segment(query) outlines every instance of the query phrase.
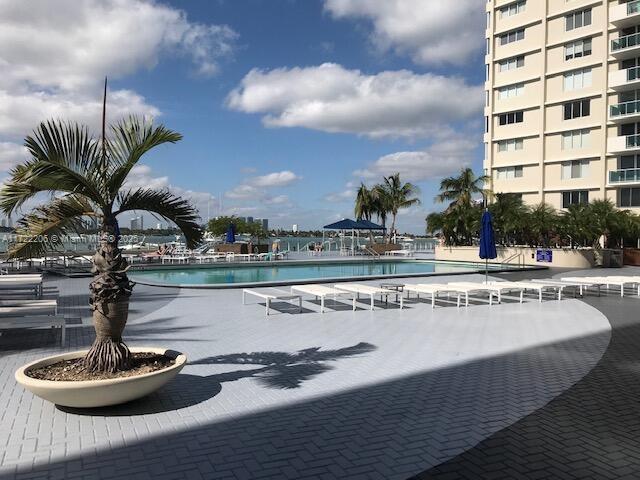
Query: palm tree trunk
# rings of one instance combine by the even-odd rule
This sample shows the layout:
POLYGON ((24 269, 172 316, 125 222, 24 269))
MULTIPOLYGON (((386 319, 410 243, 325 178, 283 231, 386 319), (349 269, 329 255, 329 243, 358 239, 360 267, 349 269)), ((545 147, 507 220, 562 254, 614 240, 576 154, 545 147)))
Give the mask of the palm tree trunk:
POLYGON ((128 268, 126 260, 122 256, 118 244, 119 230, 115 218, 105 219, 101 234, 100 244, 93 258, 93 266, 92 271, 94 278, 90 285, 90 301, 93 312, 93 319, 96 335, 96 339, 84 360, 85 368, 89 371, 112 372, 129 369, 130 351, 121 338, 128 318, 129 300, 133 285, 129 280, 126 273, 128 268))
POLYGON ((394 212, 392 212, 392 222, 390 230, 389 243, 392 243, 392 239, 394 238, 395 225, 396 221, 396 215, 398 215, 394 212))

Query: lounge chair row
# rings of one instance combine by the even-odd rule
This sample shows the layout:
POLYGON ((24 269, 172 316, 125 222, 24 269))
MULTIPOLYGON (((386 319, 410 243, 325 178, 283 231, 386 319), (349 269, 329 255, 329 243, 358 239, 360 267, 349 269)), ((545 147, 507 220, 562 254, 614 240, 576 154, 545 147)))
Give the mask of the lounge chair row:
MULTIPOLYGON (((487 296, 489 305, 502 302, 502 296, 506 294, 516 294, 522 304, 524 295, 533 292, 541 303, 545 293, 550 293, 560 301, 566 289, 572 290, 575 295, 583 295, 590 290, 597 291, 600 296, 601 287, 618 286, 623 297, 625 287, 630 285, 637 289, 638 296, 640 296, 640 277, 627 277, 611 276, 609 277, 568 277, 560 279, 536 279, 524 281, 506 281, 482 283, 470 282, 452 282, 445 284, 424 283, 402 285, 402 290, 408 300, 412 294, 430 296, 432 308, 435 308, 437 299, 443 296, 456 296, 456 307, 468 306, 470 296, 487 296)), ((337 300, 340 296, 351 299, 353 311, 356 309, 356 301, 362 296, 369 297, 371 310, 373 310, 376 296, 388 302, 389 295, 398 295, 398 291, 389 288, 355 283, 344 283, 331 286, 320 284, 294 285, 288 291, 276 288, 258 289, 243 289, 243 305, 248 294, 265 301, 266 314, 269 315, 271 303, 276 300, 290 301, 295 299, 301 312, 303 295, 311 296, 320 301, 320 309, 323 314, 325 310, 325 298, 337 300)), ((399 295, 399 308, 404 308, 403 295, 399 295)))

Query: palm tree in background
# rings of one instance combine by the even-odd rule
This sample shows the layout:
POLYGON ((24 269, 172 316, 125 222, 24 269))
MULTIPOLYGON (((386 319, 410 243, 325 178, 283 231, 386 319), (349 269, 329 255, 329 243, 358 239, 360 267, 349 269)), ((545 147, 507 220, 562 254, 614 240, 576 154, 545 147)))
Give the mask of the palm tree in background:
POLYGON ((117 217, 125 212, 147 211, 175 224, 184 234, 189 247, 195 246, 202 236, 197 209, 187 200, 179 197, 167 190, 127 186, 127 177, 145 153, 162 144, 177 142, 182 138, 180 134, 146 120, 132 117, 110 126, 111 136, 106 136, 105 115, 103 108, 102 137, 97 139, 90 136, 86 127, 60 121, 48 121, 40 124, 31 136, 26 136, 25 143, 31 158, 11 171, 10 177, 0 192, 0 209, 8 216, 41 192, 51 196, 48 202, 35 208, 18 221, 16 229, 18 241, 10 246, 9 255, 13 258, 29 258, 42 255, 62 246, 62 237, 81 231, 83 218, 91 217, 100 221, 100 243, 92 259, 94 276, 89 288, 96 338, 84 360, 85 368, 91 372, 124 370, 129 367, 130 352, 122 338, 128 315, 129 301, 133 286, 127 275, 128 266, 119 249, 119 229, 117 217), (33 237, 44 241, 31 242, 33 237))
POLYGON ((448 177, 443 179, 440 184, 441 193, 435 197, 435 201, 439 203, 449 202, 465 206, 471 205, 474 196, 481 195, 485 198, 491 197, 491 190, 485 189, 485 185, 490 179, 488 175, 476 176, 471 168, 463 168, 457 177, 448 177))
POLYGON ((390 230, 390 235, 394 234, 398 211, 422 203, 417 197, 420 193, 419 188, 411 183, 402 183, 399 172, 384 178, 383 183, 375 186, 374 189, 375 195, 380 203, 381 208, 392 215, 392 222, 390 230))
POLYGON ((371 190, 362 182, 357 191, 354 212, 356 220, 366 220, 371 221, 372 215, 376 212, 377 208, 376 201, 371 190))
POLYGON ((528 212, 528 208, 524 204, 520 195, 509 193, 497 193, 494 197, 494 202, 488 207, 493 216, 494 220, 496 240, 501 244, 505 245, 517 243, 520 238, 525 227, 525 219, 528 212))

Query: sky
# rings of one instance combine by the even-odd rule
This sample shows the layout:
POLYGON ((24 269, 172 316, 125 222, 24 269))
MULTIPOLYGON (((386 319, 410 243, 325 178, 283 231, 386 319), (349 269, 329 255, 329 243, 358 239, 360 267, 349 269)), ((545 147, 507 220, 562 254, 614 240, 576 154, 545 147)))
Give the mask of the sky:
MULTIPOLYGON (((443 208, 433 202, 441 178, 468 166, 480 171, 482 162, 484 5, 482 0, 171 0, 0 0, 0 181, 12 167, 28 158, 22 141, 43 119, 60 118, 86 123, 94 133, 99 131, 103 77, 109 76, 107 119, 111 123, 131 114, 148 116, 185 136, 178 144, 164 145, 146 155, 132 173, 129 185, 168 188, 191 199, 204 219, 221 214, 270 218, 270 227, 314 229, 353 214, 355 191, 362 181, 369 186, 396 172, 420 187, 422 204, 399 213, 398 226, 402 232, 423 233, 427 213, 443 208)), ((148 216, 144 224, 156 224, 148 216)))

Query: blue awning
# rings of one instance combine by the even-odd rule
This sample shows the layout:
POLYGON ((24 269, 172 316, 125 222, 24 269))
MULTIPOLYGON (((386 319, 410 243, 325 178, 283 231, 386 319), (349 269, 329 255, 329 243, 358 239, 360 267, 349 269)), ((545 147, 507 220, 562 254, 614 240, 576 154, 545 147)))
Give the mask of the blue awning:
POLYGON ((357 221, 350 219, 344 219, 339 221, 332 224, 326 225, 322 228, 333 230, 384 230, 385 228, 372 222, 365 220, 357 221))

